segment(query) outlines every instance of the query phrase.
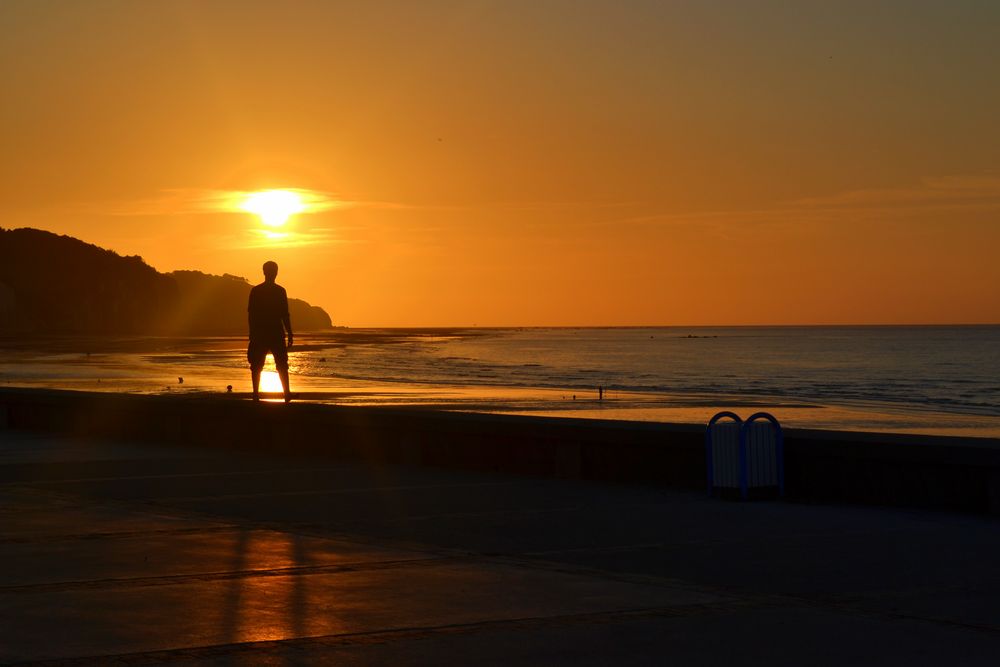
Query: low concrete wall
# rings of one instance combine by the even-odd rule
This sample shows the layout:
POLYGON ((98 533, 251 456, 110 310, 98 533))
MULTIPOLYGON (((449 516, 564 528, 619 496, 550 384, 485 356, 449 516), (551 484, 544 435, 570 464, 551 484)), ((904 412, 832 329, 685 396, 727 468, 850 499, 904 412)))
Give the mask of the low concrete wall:
MULTIPOLYGON (((197 447, 224 447, 380 463, 398 463, 558 477, 655 484, 684 489, 705 488, 704 430, 701 426, 445 412, 426 409, 255 403, 233 397, 123 395, 39 390, 4 389, 0 391, 0 409, 9 427, 88 436, 131 439, 197 447)), ((1000 444, 999 440, 798 430, 786 430, 786 487, 788 499, 819 502, 851 502, 1000 513, 1000 444)))

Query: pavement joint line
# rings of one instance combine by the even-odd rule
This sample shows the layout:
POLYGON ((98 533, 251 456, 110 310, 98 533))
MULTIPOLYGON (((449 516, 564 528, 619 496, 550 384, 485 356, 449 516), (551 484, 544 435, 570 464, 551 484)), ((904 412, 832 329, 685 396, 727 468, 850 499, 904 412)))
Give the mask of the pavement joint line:
MULTIPOLYGON (((479 487, 512 486, 518 482, 494 482, 476 482, 412 485, 357 487, 342 489, 321 489, 294 491, 240 493, 236 494, 215 494, 191 496, 158 496, 157 501, 186 502, 193 502, 205 500, 221 500, 268 497, 282 497, 324 495, 343 495, 431 489, 479 487)), ((30 485, 49 485, 54 486, 95 481, 127 481, 154 478, 124 477, 89 480, 31 480, 30 485)), ((15 482, 0 482, 0 485, 26 484, 23 479, 15 482)))
MULTIPOLYGON (((421 521, 454 518, 468 518, 511 515, 525 515, 561 513, 594 509, 625 509, 637 507, 649 507, 650 503, 610 503, 592 507, 578 505, 557 507, 531 508, 515 508, 467 512, 447 512, 432 514, 414 515, 382 519, 386 523, 405 523, 415 521, 421 521)), ((263 493, 188 497, 179 497, 161 496, 151 501, 146 501, 152 504, 164 504, 170 502, 194 502, 206 500, 251 499, 263 499, 276 497, 333 493, 324 491, 320 492, 263 493)), ((383 489, 371 489, 378 491, 383 489)))
POLYGON ((816 598, 799 596, 791 599, 800 600, 802 606, 834 611, 851 615, 884 620, 892 620, 913 621, 949 627, 976 632, 1000 635, 1000 624, 979 623, 952 619, 938 616, 925 615, 889 610, 882 610, 853 603, 843 603, 831 600, 824 596, 816 598))
POLYGON ((101 503, 133 510, 137 504, 170 512, 163 515, 175 520, 202 521, 234 525, 241 529, 252 530, 263 530, 304 536, 319 539, 344 542, 388 550, 418 552, 444 557, 471 557, 479 554, 466 549, 447 547, 383 536, 370 536, 346 530, 343 523, 292 522, 281 520, 252 519, 245 517, 234 517, 228 514, 184 507, 179 507, 163 504, 158 501, 131 501, 112 499, 101 499, 101 503))
MULTIPOLYGON (((79 508, 81 501, 86 501, 91 508, 112 508, 138 515, 176 521, 203 522, 207 524, 206 528, 214 528, 238 530, 265 530, 370 545, 382 543, 352 534, 338 532, 333 525, 308 522, 292 522, 276 520, 257 520, 220 513, 170 505, 151 500, 98 497, 73 492, 41 490, 23 486, 23 490, 39 497, 64 501, 79 508)), ((465 550, 447 550, 451 553, 468 554, 465 550)), ((425 544, 423 549, 413 548, 408 550, 427 550, 425 544)), ((53 539, 61 539, 60 535, 53 535, 53 539)))
POLYGON ((25 544, 95 540, 106 540, 140 538, 162 536, 198 534, 210 534, 247 531, 246 528, 233 524, 219 525, 192 527, 185 527, 124 531, 115 531, 67 534, 52 534, 29 536, 0 536, 0 545, 9 544, 25 544))
POLYGON ((889 533, 913 533, 914 529, 900 528, 892 529, 867 529, 828 531, 802 531, 791 537, 781 538, 768 535, 759 536, 723 537, 716 538, 677 540, 670 542, 654 542, 635 544, 577 547, 542 550, 523 552, 524 555, 543 557, 565 554, 584 553, 612 553, 620 551, 630 551, 639 549, 662 550, 677 549, 696 545, 703 546, 718 546, 730 544, 734 542, 747 543, 754 541, 765 541, 770 544, 788 543, 795 544, 806 540, 833 535, 837 537, 850 536, 885 535, 889 533))
MULTIPOLYGON (((40 479, 32 480, 31 484, 53 484, 99 482, 133 480, 168 479, 176 479, 210 477, 225 477, 259 475, 278 472, 283 473, 316 472, 334 471, 342 468, 279 468, 275 470, 262 469, 258 470, 228 471, 185 473, 170 473, 158 474, 92 477, 49 479, 40 479)), ((12 465, 50 465, 54 462, 9 463, 0 461, 0 468, 12 465)), ((109 459, 96 461, 100 463, 119 463, 121 459, 109 459)), ((24 480, 14 480, 9 482, 0 481, 0 485, 16 484, 24 480)), ((90 464, 95 462, 92 458, 78 462, 90 464)), ((143 461, 155 462, 162 459, 143 459, 143 461)), ((172 462, 178 459, 165 459, 172 462)))
MULTIPOLYGON (((430 555, 418 558, 358 561, 321 565, 299 566, 152 576, 148 577, 114 578, 0 586, 0 595, 44 592, 174 585, 195 582, 220 581, 266 577, 301 576, 409 568, 425 568, 449 564, 492 564, 624 583, 668 587, 733 599, 764 599, 765 596, 741 594, 665 577, 630 573, 617 573, 581 566, 521 559, 514 556, 475 553, 430 555)), ((786 601, 799 598, 780 597, 786 601)))
POLYGON ((914 595, 927 594, 935 594, 955 592, 981 592, 984 585, 1000 586, 1000 574, 995 580, 987 582, 979 582, 975 584, 967 583, 960 583, 948 585, 934 585, 916 586, 903 589, 883 589, 832 594, 827 597, 834 602, 848 604, 856 603, 861 604, 872 599, 903 598, 914 595))
MULTIPOLYGON (((160 498, 148 500, 96 497, 64 491, 50 491, 26 487, 26 490, 33 491, 50 498, 57 498, 69 501, 85 498, 95 506, 112 506, 135 512, 137 506, 154 507, 160 511, 160 516, 175 520, 182 518, 189 520, 195 519, 224 524, 234 530, 251 529, 293 533, 316 538, 343 541, 400 550, 417 551, 447 556, 467 556, 469 551, 385 538, 370 538, 344 530, 352 524, 343 522, 322 524, 308 523, 291 523, 280 521, 254 520, 238 517, 234 523, 233 517, 221 513, 177 507, 170 503, 179 502, 178 498, 160 498)), ((438 515, 423 515, 392 520, 387 523, 400 523, 455 516, 498 516, 518 514, 569 511, 574 508, 559 508, 552 510, 547 509, 529 510, 506 510, 478 513, 449 513, 438 515)), ((551 550, 539 552, 527 552, 518 555, 539 556, 577 551, 586 552, 591 548, 587 547, 576 550, 551 550)), ((634 549, 633 545, 617 545, 603 549, 613 551, 634 549)), ((729 540, 704 540, 704 544, 724 544, 729 540)), ((642 506, 646 503, 627 503, 626 505, 642 506)), ((5 542, 0 537, 0 544, 5 542)), ((24 540, 14 538, 19 542, 24 540)))
POLYGON ((518 508, 477 512, 454 512, 386 518, 380 520, 385 524, 405 524, 413 522, 458 518, 467 518, 532 515, 564 513, 580 509, 576 507, 561 507, 559 508, 518 508))
MULTIPOLYGON (((226 470, 195 472, 103 476, 45 479, 35 479, 30 483, 50 484, 162 479, 178 479, 212 477, 229 477, 303 473, 348 471, 354 464, 346 463, 341 465, 313 467, 283 467, 235 470, 226 470)), ((98 463, 127 463, 136 461, 129 459, 87 459, 67 462, 57 461, 4 462, 0 457, 0 467, 29 465, 36 466, 43 466, 61 463, 87 464, 98 463)), ((543 482, 547 480, 528 479, 482 480, 483 484, 505 485, 543 482)), ((162 461, 215 461, 215 459, 161 459, 151 458, 138 460, 145 463, 152 463, 162 461)), ((0 485, 15 484, 24 480, 13 480, 9 482, 0 481, 0 485)), ((468 485, 472 482, 466 482, 461 485, 468 485)))
POLYGON ((145 577, 101 579, 0 586, 0 595, 62 592, 98 589, 102 590, 176 585, 197 582, 225 581, 243 579, 302 576, 396 569, 424 568, 463 560, 458 558, 428 557, 423 558, 377 561, 358 561, 323 565, 301 566, 165 575, 145 577))
POLYGON ((395 642, 428 639, 445 636, 474 634, 515 630, 524 631, 580 625, 603 625, 661 618, 676 618, 709 615, 721 615, 770 604, 736 602, 723 604, 715 603, 700 603, 641 608, 606 610, 573 614, 496 619, 431 626, 411 626, 314 636, 190 647, 131 653, 12 663, 19 665, 81 667, 92 665, 105 665, 115 661, 131 665, 155 664, 170 660, 226 658, 243 656, 258 657, 314 649, 383 644, 395 642))
POLYGON ((512 486, 507 482, 471 482, 469 483, 459 483, 383 486, 359 487, 343 489, 317 489, 294 491, 262 492, 231 494, 216 494, 193 496, 158 496, 155 500, 166 502, 194 502, 206 500, 224 500, 251 499, 275 497, 286 497, 332 495, 346 495, 395 491, 427 490, 449 488, 472 488, 479 487, 512 486))
POLYGON ((543 558, 565 554, 576 554, 609 553, 643 550, 669 549, 679 546, 703 545, 708 546, 725 544, 732 541, 719 538, 717 539, 687 540, 680 543, 672 543, 658 542, 601 546, 591 546, 531 551, 521 552, 521 556, 543 558))
POLYGON ((841 607, 833 606, 839 611, 846 611, 858 615, 909 621, 917 621, 983 633, 1000 635, 1000 624, 976 623, 935 616, 927 616, 902 612, 870 610, 849 606, 841 607))
MULTIPOLYGON (((322 540, 350 543, 383 550, 408 551, 446 558, 467 558, 474 553, 467 550, 440 547, 409 541, 370 537, 340 530, 335 524, 326 524, 269 520, 256 520, 197 510, 163 505, 150 501, 98 498, 74 493, 43 491, 27 487, 23 490, 48 499, 56 498, 72 502, 78 507, 81 500, 86 500, 94 508, 113 508, 144 516, 160 518, 172 521, 203 522, 211 525, 189 527, 196 532, 200 529, 226 531, 265 531, 296 535, 322 540), (145 511, 145 507, 158 512, 145 511)), ((11 539, 11 543, 59 541, 65 536, 55 534, 11 539)), ((165 529, 168 534, 175 530, 186 530, 187 526, 165 529)), ((119 535, 116 530, 107 536, 112 540, 119 535)), ((122 531, 124 537, 132 536, 132 531, 122 531)), ((137 531, 136 536, 140 536, 148 531, 137 531)), ((5 542, 0 537, 0 545, 5 542)), ((105 537, 98 534, 97 539, 105 537)))
POLYGON ((631 508, 646 508, 656 503, 646 503, 626 502, 624 503, 603 503, 590 506, 576 505, 570 506, 538 508, 516 508, 471 512, 452 512, 389 518, 383 519, 383 523, 405 523, 430 520, 456 518, 469 518, 499 516, 512 516, 562 513, 577 511, 604 510, 623 510, 631 508))
MULTIPOLYGON (((800 595, 775 593, 761 594, 730 586, 713 586, 656 575, 648 575, 639 573, 613 572, 590 567, 553 561, 537 561, 536 568, 580 576, 590 576, 629 583, 659 585, 705 594, 732 600, 740 600, 752 605, 772 605, 814 608, 875 618, 918 621, 992 633, 1000 633, 1000 624, 972 623, 939 617, 876 609, 863 604, 864 600, 854 595, 842 600, 837 595, 800 595)), ((519 563, 526 567, 532 567, 532 563, 515 556, 509 556, 492 559, 513 565, 519 563)), ((924 592, 949 592, 960 587, 946 586, 938 588, 926 588, 924 592)), ((962 590, 976 591, 975 586, 963 586, 962 590)), ((895 594, 902 597, 910 591, 900 591, 895 594)), ((880 595, 872 595, 877 599, 880 595)))

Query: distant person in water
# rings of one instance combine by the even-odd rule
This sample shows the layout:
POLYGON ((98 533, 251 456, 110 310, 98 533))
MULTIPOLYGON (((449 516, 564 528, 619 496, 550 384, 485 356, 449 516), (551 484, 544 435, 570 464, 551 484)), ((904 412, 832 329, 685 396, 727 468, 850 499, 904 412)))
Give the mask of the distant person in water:
POLYGON ((281 382, 286 403, 291 400, 288 372, 288 358, 287 349, 293 346, 293 336, 290 319, 286 290, 275 282, 279 266, 271 260, 263 264, 264 282, 253 287, 250 292, 248 304, 249 338, 247 357, 251 368, 253 400, 258 402, 261 373, 268 353, 272 354, 281 382), (287 331, 287 346, 284 338, 287 331))

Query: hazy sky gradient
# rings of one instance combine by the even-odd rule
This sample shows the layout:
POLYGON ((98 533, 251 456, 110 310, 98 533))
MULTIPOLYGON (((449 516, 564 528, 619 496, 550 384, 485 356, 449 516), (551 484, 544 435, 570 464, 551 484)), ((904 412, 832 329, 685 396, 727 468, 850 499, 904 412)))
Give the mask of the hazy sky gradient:
POLYGON ((289 293, 326 307, 336 323, 351 325, 555 325, 999 322, 1000 308, 1000 2, 585 2, 41 2, 0 3, 0 142, 0 227, 37 226, 143 257, 161 271, 186 268, 258 278, 261 262, 275 258, 289 293), (297 243, 288 248, 263 246, 251 215, 198 209, 204 192, 293 186, 326 193, 344 205, 293 220, 297 243))

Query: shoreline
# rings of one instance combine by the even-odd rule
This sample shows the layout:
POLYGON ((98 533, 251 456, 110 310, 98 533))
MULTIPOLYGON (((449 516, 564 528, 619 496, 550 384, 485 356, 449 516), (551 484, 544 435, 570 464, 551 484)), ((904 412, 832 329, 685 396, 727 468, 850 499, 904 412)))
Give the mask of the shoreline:
MULTIPOLYGON (((516 333, 527 329, 367 329, 301 333, 292 358, 292 388, 302 400, 339 405, 429 408, 437 410, 626 421, 704 423, 719 409, 773 412, 788 428, 1000 438, 1000 416, 991 385, 971 385, 978 397, 970 397, 968 384, 923 391, 922 376, 899 375, 881 395, 871 383, 858 391, 836 379, 816 385, 799 369, 803 387, 786 378, 772 386, 760 379, 764 369, 741 371, 713 366, 703 342, 680 341, 674 352, 689 365, 676 371, 677 383, 670 383, 671 371, 630 362, 617 365, 574 340, 540 338, 518 343, 516 333), (569 350, 569 359, 558 357, 551 368, 543 367, 531 345, 569 350), (491 338, 498 332, 513 333, 513 337, 491 338), (643 387, 644 378, 655 377, 654 385, 643 387), (605 388, 603 400, 598 400, 598 387, 605 388), (745 383, 731 379, 744 373, 745 383), (618 372, 630 368, 627 378, 618 372)), ((237 335, 174 338, 67 336, 46 336, 37 338, 0 339, 7 353, 0 363, 0 387, 88 391, 169 396, 199 394, 208 398, 249 391, 249 374, 245 366, 245 340, 237 335)), ((660 354, 651 336, 621 342, 630 350, 660 354)), ((694 329, 672 328, 680 339, 694 329)), ((669 345, 677 345, 673 336, 656 335, 669 345)), ((272 366, 267 366, 271 382, 278 381, 272 366)))
MULTIPOLYGON (((361 405, 329 403, 325 400, 354 395, 367 396, 369 392, 348 389, 344 391, 294 392, 295 400, 289 405, 284 404, 279 393, 261 392, 263 405, 282 404, 288 409, 310 409, 351 410, 394 413, 436 414, 475 418, 494 417, 515 420, 529 420, 541 423, 564 422, 582 426, 591 425, 602 427, 617 425, 623 428, 676 429, 704 429, 706 424, 700 421, 670 422, 643 420, 600 419, 575 417, 571 412, 562 417, 531 412, 517 413, 491 411, 459 410, 452 404, 431 403, 394 405, 382 403, 361 405)), ((202 391, 151 393, 138 393, 21 386, 0 386, 0 406, 6 406, 33 398, 43 402, 47 399, 89 402, 107 400, 166 401, 174 405, 254 405, 248 392, 227 393, 202 391)), ((970 444, 979 442, 1000 447, 1000 436, 963 436, 841 429, 789 427, 782 421, 784 433, 814 437, 832 436, 839 437, 857 436, 859 441, 886 440, 916 444, 930 442, 970 444)), ((693 402, 702 407, 710 407, 713 412, 743 407, 758 409, 776 404, 765 401, 723 400, 718 401, 698 400, 693 402)), ((828 407, 809 404, 790 404, 782 407, 828 407)), ((598 402, 580 399, 579 404, 598 402)))
MULTIPOLYGON (((1000 438, 1000 417, 942 411, 916 410, 911 407, 859 402, 852 404, 825 403, 781 397, 655 393, 608 389, 603 400, 598 399, 596 390, 584 392, 577 388, 534 387, 478 384, 456 385, 440 383, 383 382, 291 375, 295 402, 329 406, 398 408, 604 421, 704 424, 719 410, 731 410, 740 414, 761 411, 774 413, 786 428, 825 431, 955 437, 1000 438)), ((177 384, 179 377, 155 380, 128 375, 103 381, 87 378, 38 378, 32 381, 6 380, 0 389, 14 391, 67 391, 111 395, 152 396, 210 400, 249 399, 249 381, 238 382, 228 394, 223 383, 226 377, 198 372, 203 369, 187 368, 181 370, 185 382, 177 384)))
MULTIPOLYGON (((371 466, 389 463, 655 485, 690 490, 705 489, 704 425, 691 423, 659 423, 445 411, 431 408, 327 405, 315 403, 255 403, 232 396, 159 396, 0 388, 0 424, 7 428, 159 443, 174 446, 284 452, 289 454, 368 462, 371 466)), ((785 428, 786 486, 788 500, 917 507, 981 513, 1000 513, 1000 439, 785 428)))

